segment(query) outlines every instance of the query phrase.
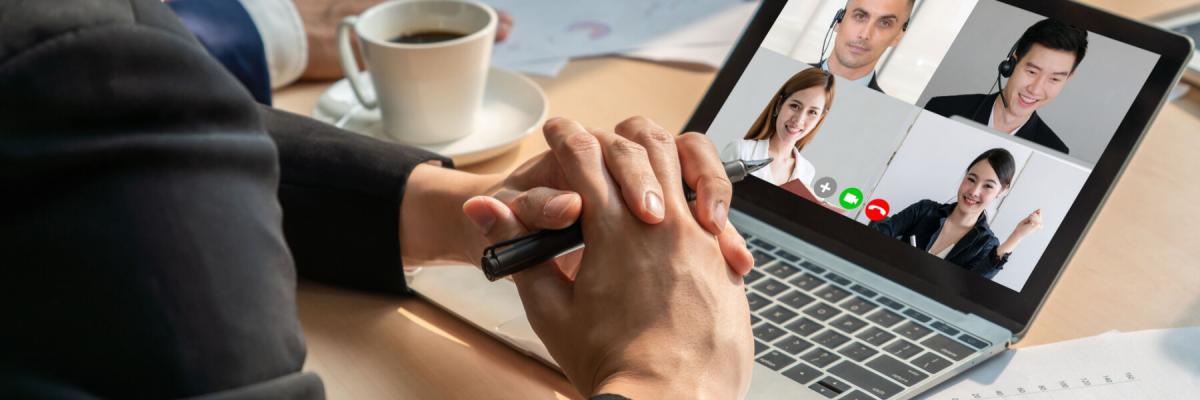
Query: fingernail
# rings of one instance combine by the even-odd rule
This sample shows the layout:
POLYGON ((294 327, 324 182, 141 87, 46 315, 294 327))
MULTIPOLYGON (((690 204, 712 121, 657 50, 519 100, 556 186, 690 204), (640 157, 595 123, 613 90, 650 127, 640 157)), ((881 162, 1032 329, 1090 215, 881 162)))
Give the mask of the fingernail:
POLYGON ((562 194, 551 199, 544 207, 544 216, 551 219, 561 218, 567 211, 572 201, 572 196, 567 194, 562 194))
POLYGON ((720 199, 715 205, 712 212, 713 223, 718 231, 718 233, 725 228, 727 221, 728 214, 727 211, 727 207, 724 201, 720 199))
POLYGON ((496 217, 490 211, 485 213, 468 213, 468 216, 471 220, 482 233, 487 234, 492 228, 496 222, 496 217))
POLYGON ((663 218, 665 213, 663 201, 660 195, 653 191, 648 191, 645 196, 645 207, 651 214, 657 218, 663 218))

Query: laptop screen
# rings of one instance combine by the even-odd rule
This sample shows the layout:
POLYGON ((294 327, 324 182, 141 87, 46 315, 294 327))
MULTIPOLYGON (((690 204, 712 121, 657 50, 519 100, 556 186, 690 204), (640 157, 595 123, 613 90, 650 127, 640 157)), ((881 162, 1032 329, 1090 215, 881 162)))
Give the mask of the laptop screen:
POLYGON ((881 235, 902 243, 945 268, 959 269, 1020 293, 1157 65, 1160 55, 1066 23, 994 0, 810 0, 787 2, 706 129, 724 159, 775 159, 771 166, 753 176, 839 216, 847 224, 865 225, 860 235, 881 235))

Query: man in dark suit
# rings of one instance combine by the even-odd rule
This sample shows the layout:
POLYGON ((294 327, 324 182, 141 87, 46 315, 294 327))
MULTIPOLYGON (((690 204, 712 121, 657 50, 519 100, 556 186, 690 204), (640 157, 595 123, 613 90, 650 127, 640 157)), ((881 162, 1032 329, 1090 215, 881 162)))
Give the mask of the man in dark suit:
POLYGON ((1055 20, 1047 19, 1034 24, 1024 32, 1005 61, 999 67, 1001 77, 1010 78, 998 93, 933 97, 926 105, 926 109, 946 117, 962 116, 1000 131, 1014 135, 1069 155, 1069 148, 1061 139, 1038 115, 1037 111, 1053 102, 1062 90, 1086 55, 1087 45, 1087 31, 1055 20))
POLYGON ((698 134, 675 137, 643 119, 632 119, 611 133, 591 133, 566 119, 547 122, 546 131, 553 149, 506 178, 454 171, 447 159, 431 153, 348 133, 308 118, 260 106, 159 0, 0 1, 0 188, 0 316, 0 397, 21 399, 168 398, 237 399, 322 399, 322 383, 314 373, 303 371, 305 347, 294 300, 296 276, 351 288, 402 295, 407 292, 403 265, 415 260, 477 260, 485 246, 531 229, 566 227, 581 214, 588 246, 574 283, 567 283, 549 262, 513 277, 526 304, 530 321, 581 393, 588 396, 607 392, 645 398, 653 391, 685 397, 733 398, 748 385, 753 345, 748 324, 748 309, 740 279, 732 279, 726 266, 750 267, 751 257, 725 221, 732 186, 716 177, 723 171, 713 145, 698 134), (693 219, 678 182, 686 178, 701 196, 693 219), (604 162, 617 148, 642 150, 604 162), (710 347, 680 349, 676 343, 711 343, 710 347), (741 258, 725 265, 722 249, 741 258), (716 302, 688 302, 679 298, 707 298, 716 302))
POLYGON ((825 54, 821 54, 821 60, 811 66, 821 68, 849 81, 886 94, 878 83, 875 70, 881 57, 886 50, 897 45, 903 37, 911 18, 915 0, 850 0, 835 16, 832 27, 837 34, 831 54, 827 59, 825 54))

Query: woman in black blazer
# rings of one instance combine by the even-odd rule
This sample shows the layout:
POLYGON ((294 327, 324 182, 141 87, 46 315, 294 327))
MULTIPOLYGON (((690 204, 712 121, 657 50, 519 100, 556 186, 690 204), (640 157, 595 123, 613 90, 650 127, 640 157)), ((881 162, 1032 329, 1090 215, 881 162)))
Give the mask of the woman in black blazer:
POLYGON ((1006 149, 996 148, 983 153, 970 163, 958 189, 955 202, 944 204, 929 200, 923 200, 882 221, 873 222, 869 226, 887 235, 914 245, 950 262, 990 279, 1001 270, 1011 253, 1024 237, 1042 228, 1041 210, 1037 210, 1021 221, 1011 235, 1002 244, 989 226, 985 211, 995 199, 1007 192, 1011 186, 1015 171, 1015 160, 1006 149))

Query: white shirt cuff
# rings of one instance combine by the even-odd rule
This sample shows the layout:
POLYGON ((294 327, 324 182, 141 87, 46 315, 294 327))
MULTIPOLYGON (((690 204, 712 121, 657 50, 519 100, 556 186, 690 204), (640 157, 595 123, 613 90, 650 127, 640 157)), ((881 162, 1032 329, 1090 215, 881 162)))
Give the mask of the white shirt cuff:
POLYGON ((308 51, 306 33, 298 10, 291 0, 239 0, 254 22, 263 42, 270 76, 271 87, 275 89, 288 85, 298 79, 307 67, 308 59, 308 51))

